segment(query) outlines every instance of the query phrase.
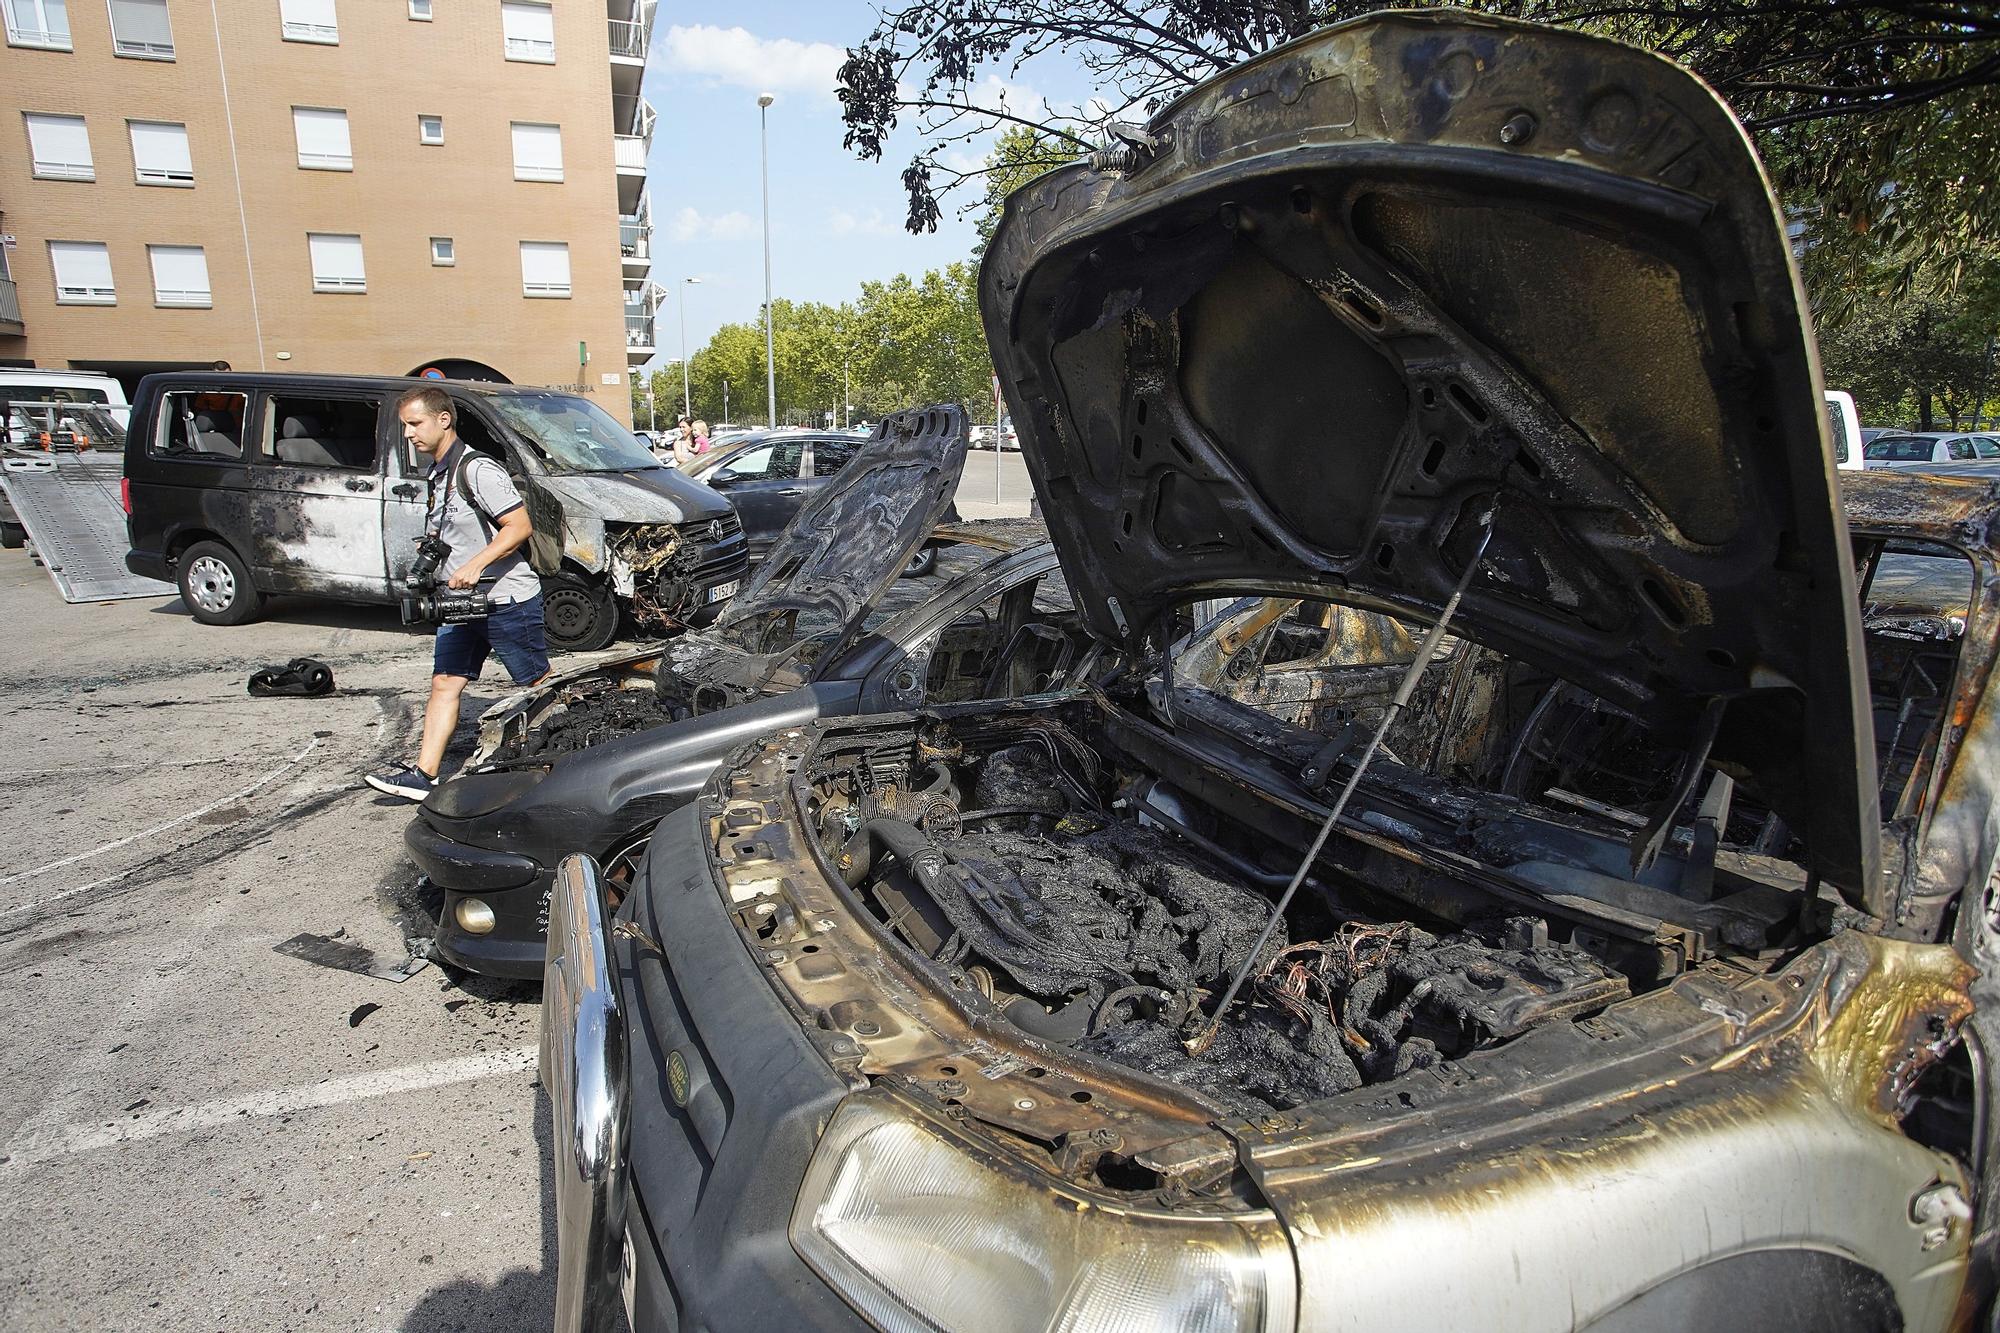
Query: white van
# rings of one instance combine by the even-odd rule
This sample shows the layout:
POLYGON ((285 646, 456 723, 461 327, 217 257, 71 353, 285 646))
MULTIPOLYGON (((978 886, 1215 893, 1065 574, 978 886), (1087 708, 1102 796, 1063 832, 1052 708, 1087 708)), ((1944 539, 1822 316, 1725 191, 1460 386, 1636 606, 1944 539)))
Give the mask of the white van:
POLYGON ((126 394, 119 381, 109 376, 92 372, 43 369, 0 369, 0 401, 23 403, 74 403, 106 406, 121 429, 129 426, 129 407, 126 394))
POLYGON ((1864 470, 1861 428, 1855 403, 1851 395, 1843 391, 1824 391, 1837 470, 1864 470))

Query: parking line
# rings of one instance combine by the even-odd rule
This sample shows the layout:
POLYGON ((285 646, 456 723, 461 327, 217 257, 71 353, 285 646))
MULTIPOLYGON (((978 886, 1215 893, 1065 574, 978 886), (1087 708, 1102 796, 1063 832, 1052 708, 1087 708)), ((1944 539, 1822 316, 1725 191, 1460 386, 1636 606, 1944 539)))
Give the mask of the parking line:
MULTIPOLYGON (((321 742, 316 736, 298 753, 252 784, 205 806, 145 830, 76 854, 0 879, 0 887, 30 878, 86 860, 166 831, 247 797, 270 783, 305 759, 321 742)), ((0 911, 1 916, 29 909, 48 899, 12 905, 0 911)))
POLYGON ((328 1080, 323 1082, 143 1113, 121 1121, 26 1130, 0 1150, 0 1179, 41 1162, 135 1141, 388 1095, 476 1081, 534 1068, 538 1048, 530 1046, 474 1054, 445 1060, 328 1080))

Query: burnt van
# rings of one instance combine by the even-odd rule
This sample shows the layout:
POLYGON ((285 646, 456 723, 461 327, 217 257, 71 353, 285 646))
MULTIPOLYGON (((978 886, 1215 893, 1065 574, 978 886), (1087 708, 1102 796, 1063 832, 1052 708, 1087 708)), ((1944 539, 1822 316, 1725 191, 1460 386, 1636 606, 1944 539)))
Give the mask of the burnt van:
POLYGON ((256 616, 265 595, 284 594, 390 605, 411 594, 409 575, 426 512, 428 461, 405 442, 394 404, 407 388, 439 387, 451 395, 459 438, 503 463, 522 494, 534 527, 528 558, 542 580, 550 647, 579 651, 602 647, 614 637, 623 615, 644 633, 706 621, 735 592, 747 566, 747 546, 728 500, 656 461, 625 427, 585 396, 525 386, 396 378, 201 372, 147 376, 135 396, 126 448, 127 566, 136 573, 177 583, 194 618, 207 624, 238 625, 256 616))

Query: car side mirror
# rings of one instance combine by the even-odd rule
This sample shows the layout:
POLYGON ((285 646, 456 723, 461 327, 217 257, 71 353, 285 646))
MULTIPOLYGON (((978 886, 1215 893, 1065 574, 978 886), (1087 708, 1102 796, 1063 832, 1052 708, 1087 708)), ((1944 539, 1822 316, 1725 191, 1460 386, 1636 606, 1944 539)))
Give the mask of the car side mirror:
POLYGON ((724 487, 738 480, 737 474, 726 468, 722 468, 709 475, 706 479, 710 487, 724 487))

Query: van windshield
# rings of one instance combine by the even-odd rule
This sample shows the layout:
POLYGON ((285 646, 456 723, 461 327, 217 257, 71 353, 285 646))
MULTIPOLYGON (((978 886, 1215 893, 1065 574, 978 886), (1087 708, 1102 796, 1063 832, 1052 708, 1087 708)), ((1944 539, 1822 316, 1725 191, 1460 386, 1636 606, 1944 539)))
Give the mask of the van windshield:
POLYGON ((659 462, 629 431, 597 405, 567 393, 528 393, 491 394, 482 399, 532 442, 561 470, 583 472, 619 472, 660 467, 659 462))

